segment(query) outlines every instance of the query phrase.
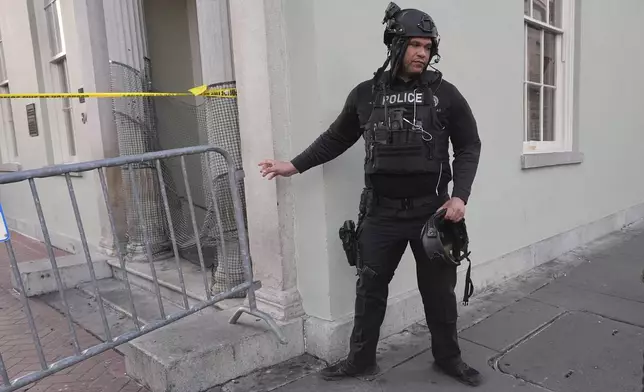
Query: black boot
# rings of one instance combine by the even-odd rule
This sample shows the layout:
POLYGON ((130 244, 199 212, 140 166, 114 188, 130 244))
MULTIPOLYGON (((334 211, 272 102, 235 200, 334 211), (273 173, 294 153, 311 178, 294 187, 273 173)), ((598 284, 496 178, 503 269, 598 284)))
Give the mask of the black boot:
POLYGON ((471 386, 479 386, 482 382, 482 378, 479 372, 465 363, 465 362, 460 359, 448 362, 435 362, 434 365, 442 372, 462 383, 471 386))
POLYGON ((321 376, 326 380, 335 380, 352 377, 375 375, 379 372, 379 367, 375 363, 371 365, 363 367, 358 367, 346 360, 343 360, 338 363, 327 367, 320 372, 321 376))

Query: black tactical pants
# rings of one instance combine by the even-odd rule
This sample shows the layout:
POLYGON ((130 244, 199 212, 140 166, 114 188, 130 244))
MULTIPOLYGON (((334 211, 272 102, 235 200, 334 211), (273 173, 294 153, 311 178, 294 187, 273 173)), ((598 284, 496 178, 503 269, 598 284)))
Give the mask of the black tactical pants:
POLYGON ((354 326, 350 342, 349 361, 357 367, 367 366, 375 362, 377 346, 387 304, 388 288, 407 245, 410 244, 416 263, 418 287, 423 301, 426 318, 431 335, 431 344, 433 356, 437 362, 454 360, 460 357, 456 326, 457 316, 457 303, 454 291, 457 277, 456 267, 437 262, 430 262, 424 252, 420 239, 421 229, 427 220, 446 199, 419 206, 402 206, 395 208, 381 206, 376 202, 366 202, 371 205, 367 210, 360 225, 358 238, 363 268, 357 281, 354 326))

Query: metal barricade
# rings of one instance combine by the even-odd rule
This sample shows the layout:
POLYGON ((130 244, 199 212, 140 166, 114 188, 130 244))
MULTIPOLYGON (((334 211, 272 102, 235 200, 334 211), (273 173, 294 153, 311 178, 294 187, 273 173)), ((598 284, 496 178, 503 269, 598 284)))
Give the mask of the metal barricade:
MULTIPOLYGON (((257 309, 255 290, 262 286, 260 281, 254 282, 244 217, 238 183, 243 176, 243 171, 237 170, 231 157, 225 150, 211 146, 196 146, 72 164, 60 165, 0 175, 0 185, 28 181, 41 227, 44 241, 66 317, 73 342, 74 354, 49 364, 46 359, 16 258, 10 237, 6 243, 12 269, 38 357, 41 370, 10 381, 0 348, 0 392, 11 392, 35 382, 78 363, 184 318, 244 291, 247 293, 248 307, 240 307, 228 321, 235 324, 244 312, 259 318, 266 322, 282 344, 286 344, 285 336, 271 316, 257 309), (122 270, 125 274, 124 283, 127 290, 130 309, 136 330, 115 337, 111 335, 90 252, 76 196, 70 174, 97 170, 115 244, 119 244, 113 208, 109 200, 105 169, 118 167, 133 172, 133 167, 146 163, 151 163, 157 174, 178 272, 185 310, 169 315, 165 312, 150 245, 146 237, 146 252, 154 285, 154 293, 158 302, 161 320, 141 326, 136 309, 122 251, 119 246, 115 245, 122 270), (234 214, 237 226, 239 245, 245 276, 244 283, 212 296, 208 286, 203 254, 199 250, 199 258, 207 299, 190 308, 179 256, 165 184, 161 169, 161 159, 179 158, 186 187, 189 210, 198 250, 201 248, 191 190, 188 181, 185 158, 190 155, 218 153, 228 162, 228 178, 234 206, 234 214), (106 341, 85 349, 81 349, 59 269, 54 252, 35 179, 56 177, 61 175, 65 178, 82 245, 105 333, 106 341)), ((139 185, 134 175, 130 175, 130 185, 134 195, 134 207, 141 218, 141 205, 139 185)))

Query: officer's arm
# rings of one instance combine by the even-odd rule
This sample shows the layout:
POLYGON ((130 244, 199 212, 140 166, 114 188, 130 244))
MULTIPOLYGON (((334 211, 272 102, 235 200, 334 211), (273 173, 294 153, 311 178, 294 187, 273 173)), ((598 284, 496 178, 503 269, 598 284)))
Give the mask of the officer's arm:
POLYGON ((339 156, 357 142, 361 135, 361 131, 357 111, 357 87, 349 95, 341 112, 336 119, 325 132, 320 135, 310 146, 292 160, 291 162, 300 173, 314 167, 325 163, 339 156))
POLYGON ((455 89, 455 93, 452 99, 452 106, 450 109, 450 117, 449 121, 450 133, 454 153, 453 170, 453 179, 454 183, 452 197, 457 197, 467 203, 470 195, 472 186, 477 172, 481 148, 481 141, 478 133, 477 124, 470 107, 465 98, 455 89))

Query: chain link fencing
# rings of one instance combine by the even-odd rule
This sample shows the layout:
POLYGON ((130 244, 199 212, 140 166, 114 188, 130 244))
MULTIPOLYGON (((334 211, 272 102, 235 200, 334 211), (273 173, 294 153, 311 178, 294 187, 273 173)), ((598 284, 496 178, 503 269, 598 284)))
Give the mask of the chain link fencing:
MULTIPOLYGON (((162 164, 161 171, 166 186, 171 218, 175 226, 175 235, 179 253, 182 258, 198 265, 200 253, 211 273, 211 294, 223 292, 243 282, 243 270, 232 198, 229 186, 227 162, 220 156, 213 156, 210 160, 202 156, 186 158, 187 174, 203 173, 201 181, 192 184, 193 206, 197 213, 198 233, 194 233, 190 220, 186 184, 175 180, 182 177, 182 169, 175 161, 162 164)), ((242 163, 237 101, 236 97, 128 97, 112 99, 112 106, 121 156, 125 156, 197 145, 211 145, 227 151, 232 158, 236 169, 242 170, 242 163)), ((155 261, 172 257, 173 252, 158 180, 155 170, 149 163, 137 163, 134 167, 139 182, 141 198, 141 217, 136 214, 128 176, 135 172, 124 172, 126 231, 122 245, 128 260, 145 260, 145 237, 149 241, 155 261)), ((114 61, 110 63, 111 91, 136 92, 156 92, 151 81, 151 65, 148 60, 143 72, 114 61)), ((238 179, 244 215, 246 220, 246 211, 243 179, 238 179)), ((235 82, 226 82, 207 86, 211 88, 235 88, 235 82)), ((237 297, 242 298, 246 293, 240 292, 237 297)))

